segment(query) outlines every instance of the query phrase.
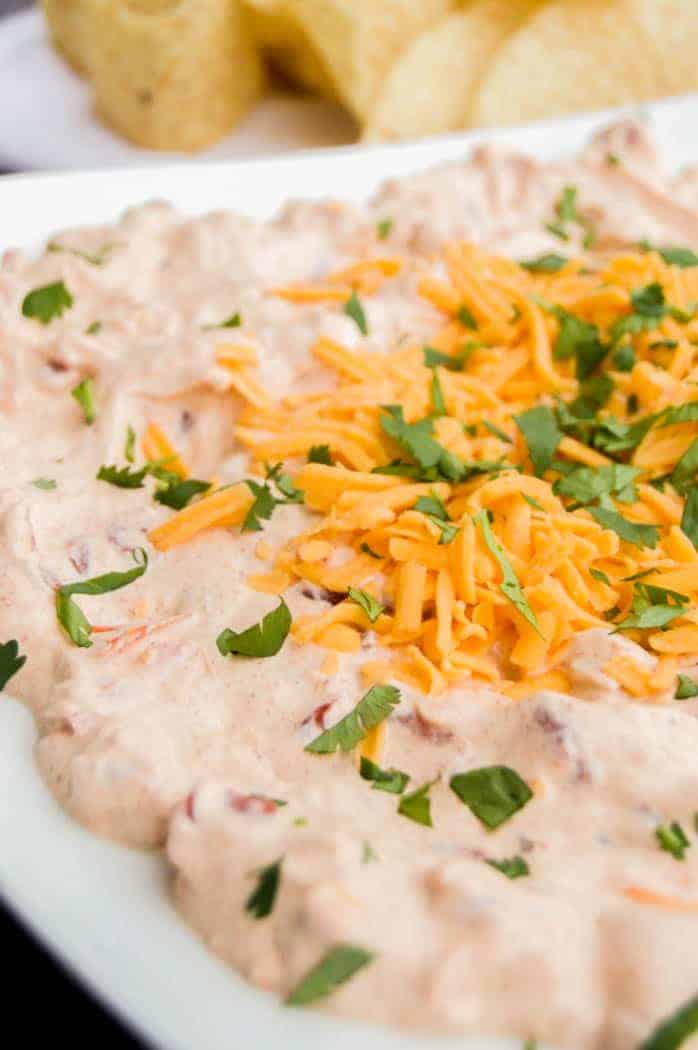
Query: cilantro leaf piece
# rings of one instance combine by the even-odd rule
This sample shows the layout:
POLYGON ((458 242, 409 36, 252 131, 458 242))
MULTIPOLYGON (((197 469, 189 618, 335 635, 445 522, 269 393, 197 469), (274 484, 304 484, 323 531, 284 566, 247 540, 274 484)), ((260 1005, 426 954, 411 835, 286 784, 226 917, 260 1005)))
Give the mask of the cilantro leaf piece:
POLYGON ((382 556, 374 551, 370 547, 365 541, 360 544, 360 550, 364 553, 373 558, 377 560, 382 560, 382 556))
POLYGON ((557 361, 564 361, 571 357, 576 358, 576 379, 588 379, 609 351, 602 342, 596 325, 580 319, 561 307, 553 307, 552 311, 559 322, 559 329, 553 355, 557 361))
POLYGON ((667 314, 674 312, 666 305, 664 290, 659 282, 653 282, 631 293, 632 312, 615 323, 611 330, 612 343, 617 343, 627 334, 631 335, 656 328, 667 314))
POLYGON ((463 326, 473 330, 477 330, 478 324, 476 319, 471 311, 466 305, 462 304, 459 308, 456 314, 457 319, 463 326))
POLYGON ((240 312, 235 312, 222 322, 204 325, 202 330, 229 329, 236 328, 242 326, 242 318, 240 312))
POLYGON ((384 770, 365 756, 361 756, 360 775, 364 780, 372 782, 374 790, 380 790, 392 794, 402 794, 410 780, 410 775, 396 769, 384 770))
POLYGON ((263 919, 270 915, 273 909, 280 882, 282 858, 258 871, 258 880, 257 885, 246 901, 245 910, 257 920, 263 919))
POLYGON ((612 362, 614 368, 619 371, 624 372, 631 372, 636 362, 636 355, 633 347, 628 344, 624 344, 617 349, 613 355, 612 362))
POLYGON ((141 547, 133 551, 133 557, 137 567, 123 572, 111 572, 86 580, 58 587, 56 591, 56 611, 58 620, 74 644, 80 647, 89 647, 93 644, 90 639, 92 626, 73 599, 73 595, 97 596, 123 588, 133 582, 144 574, 148 565, 147 553, 141 547))
POLYGON ((442 500, 433 492, 428 496, 422 496, 418 498, 414 506, 414 509, 428 516, 434 517, 442 521, 451 521, 450 516, 442 500))
POLYGON ((368 842, 364 841, 362 855, 362 863, 366 864, 371 862, 378 861, 379 857, 368 842))
POLYGON ((94 320, 85 330, 85 334, 90 335, 94 335, 98 334, 102 327, 102 322, 98 320, 94 320))
POLYGON ((571 185, 567 185, 563 189, 561 196, 557 202, 555 208, 558 219, 563 222, 574 221, 578 220, 576 204, 578 191, 576 187, 571 185))
POLYGON ((570 404, 569 408, 572 413, 581 419, 593 420, 599 411, 609 399, 614 389, 614 383, 609 374, 588 378, 581 384, 578 397, 570 404))
MULTIPOLYGON (((688 596, 657 586, 639 582, 635 582, 633 599, 630 616, 617 625, 617 630, 638 629, 653 629, 662 628, 684 613, 684 608, 689 602, 688 596)), ((638 574, 632 579, 636 581, 648 573, 638 574)))
POLYGON ((532 508, 541 512, 545 513, 545 507, 537 500, 529 495, 525 493, 521 493, 522 497, 532 508))
POLYGON ((311 969, 289 995, 286 1000, 286 1005, 305 1005, 327 997, 337 988, 374 960, 375 954, 362 948, 342 943, 332 948, 315 967, 311 969))
POLYGON ((680 525, 681 529, 696 547, 698 547, 698 486, 694 486, 688 490, 680 525))
POLYGON ((665 262, 670 265, 675 265, 681 268, 687 268, 698 266, 698 255, 689 248, 677 246, 668 246, 662 247, 653 245, 649 242, 643 239, 638 246, 642 251, 658 253, 665 262))
POLYGON ((513 444, 512 438, 502 429, 491 422, 483 419, 481 422, 484 428, 493 435, 497 437, 502 441, 508 444, 513 444))
POLYGON ((480 527, 485 544, 498 562, 503 576, 500 589, 505 596, 534 629, 542 636, 536 616, 530 606, 517 577, 505 552, 492 530, 487 510, 483 509, 473 518, 474 523, 480 527))
POLYGON ((678 1050, 690 1037, 698 1031, 698 995, 696 995, 677 1010, 669 1017, 658 1025, 650 1035, 637 1050, 678 1050))
POLYGON ((318 754, 333 754, 339 749, 344 752, 352 751, 365 737, 370 730, 383 721, 391 714, 393 709, 400 701, 400 691, 392 685, 374 685, 357 704, 351 712, 329 729, 325 731, 305 747, 306 751, 318 754))
POLYGON ((371 623, 375 623, 380 616, 385 611, 385 607, 376 599, 365 590, 348 587, 348 597, 361 608, 371 623))
POLYGON ((503 765, 498 765, 471 770, 467 773, 457 774, 450 779, 450 787, 457 796, 471 811, 476 818, 490 830, 494 830, 507 821, 528 803, 533 796, 531 789, 515 770, 503 765))
POLYGON ((575 467, 564 476, 556 481, 553 487, 554 494, 574 500, 578 504, 585 505, 605 496, 615 495, 620 501, 630 503, 635 501, 637 497, 634 482, 640 471, 634 467, 622 464, 611 464, 597 468, 585 467, 575 467))
POLYGON ((681 861, 684 860, 686 851, 690 846, 690 842, 687 837, 681 826, 678 822, 674 821, 669 826, 661 825, 656 828, 655 834, 661 850, 668 852, 676 859, 681 861))
POLYGON ((316 463, 333 466, 333 459, 331 453, 330 446, 326 444, 320 444, 311 446, 307 458, 308 463, 316 463))
POLYGON ((589 512, 596 521, 604 528, 613 531, 627 542, 640 548, 644 547, 655 548, 659 538, 659 528, 654 525, 638 524, 629 521, 616 511, 605 507, 590 507, 589 512))
POLYGON ((0 644, 0 692, 3 690, 7 683, 22 667, 25 663, 27 658, 26 655, 20 655, 18 642, 14 639, 0 644))
POLYGON ((698 472, 698 437, 691 444, 678 461, 671 475, 671 482, 678 492, 682 493, 693 483, 695 483, 698 472))
POLYGON ((565 266, 568 261, 566 257, 553 253, 548 253, 533 259, 520 261, 519 265, 530 272, 535 273, 542 273, 553 274, 557 273, 565 266))
POLYGON ((618 630, 642 629, 658 629, 666 626, 683 613, 683 608, 664 604, 654 604, 628 616, 616 626, 618 630))
POLYGON ((389 237, 394 225, 394 220, 388 217, 376 223, 376 235, 379 240, 385 240, 389 237))
POLYGON ((432 371, 432 377, 430 387, 430 393, 433 412, 434 416, 447 416, 447 410, 445 402, 445 398, 438 371, 436 367, 432 371))
POLYGON ((65 311, 73 306, 74 302, 73 297, 62 280, 35 289, 27 294, 22 303, 21 311, 24 317, 36 320, 46 326, 56 317, 60 318, 65 311))
POLYGON ((38 489, 46 491, 51 491, 57 489, 57 484, 55 479, 39 477, 32 480, 31 484, 38 489))
POLYGON ((660 419, 659 426, 663 428, 667 426, 685 423, 698 422, 698 401, 694 401, 675 407, 666 410, 658 417, 656 416, 652 419, 660 419))
POLYGON ((494 859, 487 859, 486 863, 502 873, 508 878, 512 880, 522 877, 528 876, 530 872, 529 866, 525 859, 518 855, 510 858, 499 861, 494 859))
POLYGON ((172 478, 166 486, 155 491, 154 500, 175 510, 180 510, 187 506, 195 497, 208 491, 211 486, 211 482, 194 479, 188 479, 172 478))
POLYGON ((262 527, 260 519, 269 520, 278 502, 274 496, 268 484, 261 484, 249 479, 245 481, 255 498, 244 519, 241 528, 241 532, 256 531, 261 531, 262 527))
POLYGON ((473 351, 479 345, 476 343, 470 343, 460 351, 454 354, 447 354, 428 346, 423 347, 423 362, 425 367, 432 368, 438 366, 442 366, 451 371, 458 372, 463 371, 473 351))
POLYGON ((698 682, 689 676, 684 674, 677 675, 677 683, 676 690, 674 695, 676 700, 683 700, 692 698, 698 696, 698 682))
POLYGON ((541 476, 551 464, 554 454, 563 435, 557 424, 554 412, 550 407, 541 405, 530 409, 514 417, 516 423, 524 438, 537 476, 541 476))
POLYGON ((304 503, 304 492, 296 488, 290 475, 285 473, 278 473, 274 479, 277 488, 285 500, 276 502, 295 503, 304 503))
POLYGON ((124 457, 128 463, 133 464, 135 457, 135 447, 136 435, 132 426, 128 424, 126 440, 124 447, 124 457))
POLYGON ((429 792, 435 781, 428 781, 416 790, 402 797, 398 806, 398 813, 413 821, 429 828, 433 828, 431 813, 431 800, 429 796, 429 792))
POLYGON ((607 575, 602 571, 592 567, 589 569, 589 573, 592 577, 598 581, 603 583, 608 586, 612 586, 611 581, 607 575))
POLYGON ((350 297, 346 302, 343 309, 345 314, 353 320, 363 335, 368 335, 368 324, 364 308, 355 290, 350 297))
POLYGON ((405 422, 401 404, 383 406, 380 421, 383 431, 405 450, 423 469, 437 466, 444 450, 433 438, 433 425, 430 419, 425 419, 409 424, 405 422))
POLYGON ((129 489, 137 489, 143 487, 143 480, 148 472, 148 468, 144 467, 136 471, 129 465, 119 469, 116 465, 102 465, 97 472, 96 478, 120 488, 129 489))
POLYGON ((89 425, 93 424, 96 418, 96 411, 94 401, 94 393, 93 382, 90 377, 87 377, 71 390, 71 394, 78 403, 82 409, 85 423, 89 425))
POLYGON ((54 241, 47 243, 46 251, 56 253, 66 252, 80 258, 94 266, 101 266, 105 264, 115 247, 115 245, 107 243, 96 253, 90 253, 79 249, 66 246, 54 241))
POLYGON ((280 651, 289 633, 292 623, 291 614, 285 602, 282 598, 279 606, 263 617, 262 621, 240 632, 227 628, 220 633, 216 641, 218 649, 222 656, 234 655, 255 658, 265 658, 274 656, 280 651))

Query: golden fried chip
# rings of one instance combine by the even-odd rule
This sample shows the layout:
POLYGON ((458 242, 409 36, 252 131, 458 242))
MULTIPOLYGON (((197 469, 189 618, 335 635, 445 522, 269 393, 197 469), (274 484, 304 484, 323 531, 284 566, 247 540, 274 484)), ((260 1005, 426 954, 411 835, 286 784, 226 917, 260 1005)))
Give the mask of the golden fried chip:
POLYGON ((397 56, 419 34, 457 6, 458 0, 245 0, 249 8, 256 13, 256 24, 262 43, 267 45, 279 65, 294 80, 309 88, 338 99, 361 121, 370 111, 381 83, 397 56), (272 34, 277 33, 275 46, 272 34))
POLYGON ((472 125, 512 124, 655 98, 677 91, 681 82, 684 91, 696 86, 696 74, 691 65, 695 51, 695 24, 691 25, 693 43, 666 23, 672 9, 683 12, 683 25, 696 19, 696 0, 681 4, 678 0, 551 0, 501 46, 477 89, 470 117, 472 125))
POLYGON ((465 126, 474 91, 495 50, 541 4, 542 0, 520 0, 519 4, 508 0, 473 0, 464 11, 450 15, 418 37, 397 60, 382 86, 363 133, 366 142, 412 138, 455 130, 465 126))
POLYGON ((87 50, 89 35, 86 24, 95 8, 101 4, 102 0, 40 0, 49 29, 53 45, 79 73, 84 73, 88 71, 89 59, 87 50))
POLYGON ((264 76, 244 12, 237 0, 106 0, 89 23, 90 66, 97 110, 106 122, 134 143, 154 149, 193 151, 207 146, 226 134, 260 93, 264 76))

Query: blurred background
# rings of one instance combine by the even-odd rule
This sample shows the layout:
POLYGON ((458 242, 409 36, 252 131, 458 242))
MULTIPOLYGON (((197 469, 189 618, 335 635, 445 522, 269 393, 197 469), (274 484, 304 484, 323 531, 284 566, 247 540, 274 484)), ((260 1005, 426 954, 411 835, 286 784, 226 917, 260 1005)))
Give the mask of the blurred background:
POLYGON ((63 169, 147 163, 253 155, 306 147, 407 140, 479 127, 512 125, 698 90, 698 0, 42 0, 36 6, 19 0, 0 0, 0 67, 0 92, 12 102, 0 110, 0 164, 6 169, 63 169))

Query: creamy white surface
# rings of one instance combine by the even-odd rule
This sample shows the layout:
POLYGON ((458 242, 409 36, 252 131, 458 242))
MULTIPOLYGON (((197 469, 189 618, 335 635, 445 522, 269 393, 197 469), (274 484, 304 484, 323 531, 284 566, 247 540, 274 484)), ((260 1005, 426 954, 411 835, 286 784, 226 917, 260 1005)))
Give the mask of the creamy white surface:
MULTIPOLYGON (((120 592, 79 602, 95 624, 148 625, 149 641, 126 651, 97 637, 91 650, 72 648, 55 621, 53 587, 131 564, 129 554, 170 511, 153 502, 150 490, 122 491, 92 479, 101 463, 121 462, 126 428, 156 420, 168 431, 195 476, 243 477, 247 467, 231 435, 238 404, 215 360, 215 347, 231 335, 201 329, 239 309, 245 324, 237 333, 259 349, 262 381, 274 395, 333 382, 309 356, 320 333, 356 345, 359 330, 334 307, 298 307, 264 295, 280 281, 318 278, 358 256, 387 250, 373 241, 376 218, 396 218, 388 249, 415 252, 414 268, 447 237, 467 237, 517 257, 560 247, 541 229, 562 186, 572 181, 597 215, 603 243, 613 246, 641 238, 698 246, 695 176, 668 185, 635 127, 615 128, 583 164, 541 168, 529 160, 483 149, 471 162, 387 186, 364 214, 340 205, 293 205, 271 225, 220 214, 185 223, 162 204, 130 212, 117 227, 63 234, 59 241, 92 251, 114 244, 108 263, 97 268, 66 252, 33 259, 9 251, 0 274, 0 638, 17 637, 30 659, 12 686, 33 706, 40 727, 39 762, 49 785, 69 812, 96 831, 140 846, 165 843, 177 874, 176 897, 185 916, 218 952, 256 982, 285 993, 333 942, 350 941, 374 950, 379 958, 328 1003, 335 1011, 404 1025, 537 1036, 562 1047, 619 1050, 632 1045, 698 987, 698 959, 692 947, 698 918, 638 906, 620 893, 630 883, 695 900, 698 865, 691 850, 682 865, 656 847, 657 823, 690 818, 698 799, 696 703, 650 707, 630 701, 600 671, 611 647, 633 644, 593 632, 579 639, 567 656, 577 698, 540 694, 519 704, 471 687, 428 699, 403 688, 403 702, 392 718, 382 765, 409 770, 414 783, 500 761, 543 786, 535 801, 495 834, 487 834, 441 782, 433 788, 433 831, 396 816, 394 799, 360 781, 351 757, 321 758, 304 753, 317 707, 329 703, 325 725, 348 713, 363 692, 352 657, 331 680, 320 674, 324 651, 289 644, 269 661, 223 661, 214 645, 220 629, 254 622, 276 602, 245 587, 245 576, 265 569, 254 553, 260 536, 215 531, 152 561, 144 578, 120 592), (282 888, 272 918, 256 925, 244 912, 253 870, 284 854, 282 888), (61 277, 76 305, 47 328, 20 316, 26 291, 61 277), (95 376, 99 419, 88 429, 69 391, 85 375, 95 376), (482 860, 525 854, 533 876, 511 883, 482 860), (235 801, 255 793, 285 798, 289 806, 262 814, 235 801), (29 483, 39 475, 57 479, 55 492, 39 491, 29 483), (628 158, 620 170, 605 165, 608 149, 628 158), (364 842, 369 842, 380 860, 364 864, 364 842), (84 333, 94 319, 103 323, 96 337, 84 333)), ((380 353, 404 334, 425 338, 438 322, 429 305, 416 305, 413 268, 367 301, 372 347, 380 353)), ((301 507, 279 508, 264 534, 272 548, 308 519, 301 507)), ((300 585, 288 597, 294 615, 322 609, 324 604, 300 585)))

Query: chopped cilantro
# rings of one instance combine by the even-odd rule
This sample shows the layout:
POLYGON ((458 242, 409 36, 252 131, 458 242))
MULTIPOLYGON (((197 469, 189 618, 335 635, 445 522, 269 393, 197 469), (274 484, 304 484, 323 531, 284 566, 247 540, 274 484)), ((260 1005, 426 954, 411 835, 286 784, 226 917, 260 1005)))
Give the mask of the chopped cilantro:
POLYGON ((432 369, 432 377, 430 387, 430 392, 434 416, 443 416, 447 415, 447 410, 442 386, 437 367, 432 369))
POLYGON ((93 382, 90 377, 87 377, 71 390, 71 394, 78 403, 82 409, 85 423, 89 425, 93 424, 96 418, 96 411, 94 401, 94 395, 93 382))
POLYGON ((482 426, 493 435, 497 437, 502 441, 509 444, 513 444, 513 439, 502 429, 488 420, 482 420, 482 426))
POLYGON ((46 491, 51 491, 56 489, 57 485, 55 479, 40 477, 32 480, 31 484, 38 489, 46 491))
POLYGON ((617 625, 617 630, 640 629, 656 629, 665 627, 684 612, 684 606, 688 604, 689 598, 685 595, 664 588, 638 582, 635 582, 631 614, 617 625))
POLYGON ((655 834, 661 850, 668 852, 677 860, 683 861, 687 850, 690 846, 690 842, 687 837, 681 826, 678 822, 674 821, 669 825, 661 825, 656 828, 655 834))
POLYGON ((631 503, 638 499, 634 483, 637 476, 640 472, 637 468, 623 464, 610 464, 598 468, 584 467, 575 467, 555 482, 553 489, 556 494, 574 500, 576 504, 585 505, 605 496, 615 496, 620 502, 631 503))
POLYGON ((219 652, 224 656, 232 655, 254 658, 265 658, 274 656, 280 651, 289 633, 292 622, 291 614, 285 602, 281 599, 279 606, 263 617, 262 621, 240 632, 227 628, 220 633, 216 641, 219 652))
POLYGON ((564 360, 574 357, 576 361, 576 373, 578 378, 582 380, 590 376, 606 355, 607 349, 602 343, 597 325, 586 322, 558 306, 553 306, 550 311, 558 318, 559 330, 554 349, 554 357, 558 360, 564 360))
POLYGON ((47 243, 47 251, 54 253, 66 252, 80 258, 85 261, 94 266, 100 266, 105 264, 114 249, 115 245, 107 243, 96 253, 89 253, 79 249, 66 246, 54 241, 47 243))
POLYGON ((503 765, 497 765, 472 770, 452 777, 450 781, 450 788, 471 811, 476 818, 490 830, 494 830, 507 821, 528 803, 533 796, 531 789, 515 770, 503 765))
POLYGON ((622 539, 629 543, 641 548, 646 547, 652 548, 656 547, 659 537, 659 528, 654 525, 639 524, 629 521, 616 511, 605 507, 589 507, 589 512, 602 527, 613 531, 622 539))
POLYGON ((261 869, 256 873, 258 877, 257 885, 246 901, 245 910, 257 920, 263 919, 270 915, 273 909, 280 882, 282 858, 261 869))
POLYGON ((365 864, 380 860, 379 857, 368 842, 364 841, 362 855, 362 863, 365 864))
POLYGON ((124 447, 124 457, 128 463, 133 464, 135 457, 135 447, 136 435, 132 426, 128 425, 127 430, 127 434, 124 447))
POLYGON ((675 699, 680 700, 689 699, 698 696, 698 682, 689 676, 684 674, 679 674, 677 678, 677 684, 675 694, 675 699))
POLYGON ((591 576, 598 581, 603 583, 608 586, 612 586, 611 581, 605 573, 598 569, 593 567, 588 570, 591 576))
POLYGON ((447 354, 428 346, 423 347, 423 362, 426 367, 431 368, 438 366, 442 366, 451 371, 458 372, 463 371, 473 351, 479 345, 476 343, 469 343, 460 351, 454 354, 447 354))
POLYGON ((698 472, 698 437, 691 444, 678 461, 671 475, 671 481, 677 492, 682 493, 693 484, 695 483, 698 472))
POLYGON ((119 488, 132 489, 142 488, 144 479, 148 471, 148 467, 144 467, 138 470, 133 469, 129 464, 120 469, 115 465, 101 465, 96 476, 98 480, 104 481, 119 488))
POLYGON ((601 408, 606 404, 614 389, 614 383, 610 376, 605 375, 588 378, 581 384, 579 395, 569 406, 570 411, 580 419, 593 420, 601 408))
POLYGON ((7 683, 22 667, 25 663, 27 658, 26 655, 20 655, 18 642, 14 639, 0 644, 0 692, 3 690, 7 683))
POLYGON ((402 794, 410 780, 410 776, 402 771, 394 769, 384 770, 365 756, 361 756, 360 775, 362 779, 373 782, 373 790, 380 790, 392 794, 402 794))
POLYGON ((360 546, 360 550, 364 553, 373 558, 377 560, 382 560, 382 556, 371 549, 369 545, 366 542, 362 542, 360 546))
POLYGON ((473 330, 477 330, 478 326, 477 320, 466 305, 462 304, 458 310, 456 316, 458 320, 463 326, 473 330))
POLYGON ((386 218, 376 223, 376 235, 379 240, 384 240, 388 238, 394 226, 394 220, 391 218, 386 218))
POLYGON ((554 454, 563 435, 557 424, 554 411, 548 406, 539 405, 513 417, 526 442, 536 475, 541 476, 549 467, 553 459, 554 454))
POLYGON ((354 321, 363 335, 368 335, 368 324, 364 308, 356 292, 353 291, 350 297, 346 302, 344 306, 344 313, 354 321))
POLYGON ((92 631, 92 626, 72 598, 75 594, 91 596, 100 595, 123 588, 143 575, 147 569, 148 559, 145 551, 140 548, 132 552, 134 560, 137 564, 135 568, 124 572, 111 572, 90 579, 59 587, 56 591, 56 611, 58 620, 74 644, 80 647, 90 647, 92 643, 90 638, 92 631))
POLYGON ((99 333, 102 327, 102 322, 98 320, 94 320, 85 330, 85 334, 90 335, 95 335, 99 333))
POLYGON ((372 624, 376 622, 380 616, 385 611, 385 607, 374 597, 364 590, 348 587, 348 598, 359 606, 372 624))
POLYGON ((698 995, 696 995, 658 1025, 650 1035, 637 1050, 678 1050, 690 1037, 698 1031, 698 995))
POLYGON ((246 483, 254 496, 254 500, 243 521, 241 528, 241 532, 256 531, 261 531, 262 527, 260 519, 270 520, 278 501, 274 496, 268 484, 261 484, 249 478, 246 483))
POLYGON ((157 489, 154 494, 154 500, 175 510, 180 510, 189 505, 193 498, 208 491, 211 486, 210 482, 191 478, 185 479, 173 478, 163 487, 157 489))
POLYGON ((307 459, 309 463, 317 463, 332 466, 333 460, 329 445, 325 444, 321 444, 311 446, 307 459))
POLYGON ((413 508, 428 517, 431 522, 439 528, 441 534, 439 541, 440 546, 451 543, 460 530, 458 526, 452 524, 450 516, 443 502, 432 491, 432 495, 419 497, 413 508))
POLYGON ((631 372, 635 364, 636 358, 634 349, 629 344, 624 344, 617 349, 613 355, 612 360, 612 364, 618 371, 625 372, 631 372))
POLYGON ((499 861, 494 859, 487 859, 486 863, 502 873, 508 878, 512 880, 522 877, 528 876, 530 872, 529 866, 525 859, 518 855, 513 857, 499 861))
POLYGON ((678 406, 667 409, 658 416, 652 417, 653 421, 658 420, 661 428, 672 425, 688 423, 698 422, 698 401, 694 401, 678 406))
POLYGON ((687 493, 680 526, 685 535, 690 539, 694 546, 698 547, 698 486, 692 486, 687 493))
POLYGON ((312 968, 292 991, 286 1000, 287 1005, 305 1005, 327 997, 338 987, 354 976, 357 972, 374 960, 374 954, 362 948, 342 943, 332 948, 316 966, 312 968))
POLYGON ((638 246, 642 251, 658 253, 666 263, 683 268, 698 266, 698 255, 689 248, 668 246, 664 247, 655 246, 645 240, 640 242, 638 246))
POLYGON ((240 312, 235 312, 223 321, 216 323, 208 324, 203 326, 203 330, 226 329, 230 329, 239 327, 243 324, 240 312))
POLYGON ((431 813, 431 800, 428 794, 435 781, 428 781, 416 790, 402 797, 398 806, 398 813, 413 821, 429 828, 433 828, 431 813))
POLYGON ((400 691, 392 685, 374 685, 357 704, 351 712, 305 747, 306 751, 318 754, 333 754, 339 749, 344 752, 352 751, 372 728, 384 721, 391 714, 392 710, 400 701, 400 691))
POLYGON ((533 259, 521 261, 519 265, 530 272, 535 273, 544 273, 551 274, 558 273, 567 263, 567 258, 554 253, 548 253, 533 259))
POLYGON ((62 280, 48 285, 37 288, 27 294, 22 303, 22 314, 27 318, 36 320, 46 326, 56 317, 61 317, 65 310, 73 307, 74 299, 62 280))
POLYGON ((541 634, 537 619, 529 604, 524 592, 503 548, 492 531, 488 512, 483 509, 472 520, 480 527, 485 543, 499 564, 503 578, 499 588, 505 596, 536 631, 541 634))

